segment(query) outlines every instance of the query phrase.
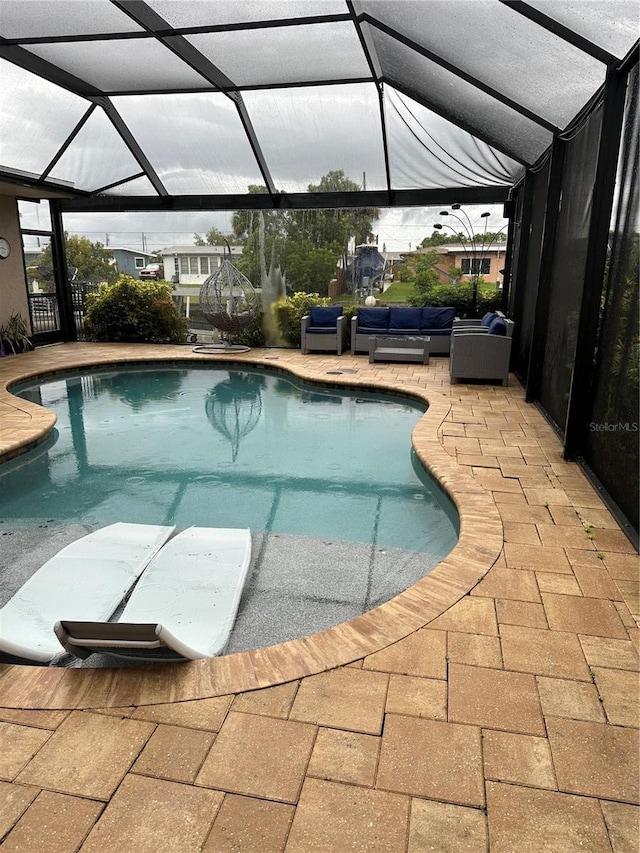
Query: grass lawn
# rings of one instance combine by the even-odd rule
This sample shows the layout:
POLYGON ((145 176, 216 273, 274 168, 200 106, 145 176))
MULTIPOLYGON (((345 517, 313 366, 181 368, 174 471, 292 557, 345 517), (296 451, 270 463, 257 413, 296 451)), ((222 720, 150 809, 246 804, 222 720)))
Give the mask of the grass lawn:
POLYGON ((391 304, 401 303, 406 304, 410 295, 414 293, 414 286, 413 282, 404 282, 398 281, 392 283, 386 291, 377 297, 380 302, 391 304))

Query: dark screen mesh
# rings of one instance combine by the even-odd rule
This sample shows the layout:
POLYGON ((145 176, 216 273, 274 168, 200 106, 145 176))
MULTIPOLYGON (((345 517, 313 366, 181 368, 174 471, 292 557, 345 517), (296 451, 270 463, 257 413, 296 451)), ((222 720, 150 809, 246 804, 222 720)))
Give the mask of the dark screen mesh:
POLYGON ((604 308, 601 319, 592 400, 592 409, 586 448, 586 461, 631 523, 638 531, 638 475, 639 463, 638 422, 639 402, 638 327, 639 235, 637 218, 640 207, 638 184, 638 141, 640 133, 638 106, 638 66, 630 75, 626 102, 624 132, 616 185, 618 202, 612 227, 611 253, 605 278, 604 308))
POLYGON ((555 247, 552 265, 540 393, 540 402, 560 430, 564 434, 585 272, 596 169, 602 120, 601 104, 567 143, 562 178, 561 198, 557 221, 555 247))
POLYGON ((529 240, 523 269, 518 271, 517 285, 512 300, 514 321, 513 368, 522 381, 526 382, 533 329, 540 268, 541 252, 551 158, 548 158, 543 167, 529 176, 533 183, 531 220, 528 235, 523 235, 524 240, 529 240))

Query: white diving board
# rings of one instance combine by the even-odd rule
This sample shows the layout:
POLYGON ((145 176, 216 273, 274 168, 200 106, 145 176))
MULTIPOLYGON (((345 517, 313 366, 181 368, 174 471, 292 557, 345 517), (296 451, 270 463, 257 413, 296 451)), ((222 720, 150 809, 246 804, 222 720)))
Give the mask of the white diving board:
POLYGON ((117 622, 63 619, 54 626, 58 638, 66 650, 80 658, 96 652, 140 660, 153 661, 208 658, 224 653, 233 626, 251 562, 251 535, 248 529, 190 527, 172 538, 153 559, 139 581, 117 622))
POLYGON ((63 616, 73 619, 107 620, 114 612, 141 573, 174 532, 175 527, 125 523, 120 522, 104 527, 66 546, 34 573, 0 610, 0 652, 24 659, 45 663, 62 654, 63 650, 54 631, 54 624, 63 616))

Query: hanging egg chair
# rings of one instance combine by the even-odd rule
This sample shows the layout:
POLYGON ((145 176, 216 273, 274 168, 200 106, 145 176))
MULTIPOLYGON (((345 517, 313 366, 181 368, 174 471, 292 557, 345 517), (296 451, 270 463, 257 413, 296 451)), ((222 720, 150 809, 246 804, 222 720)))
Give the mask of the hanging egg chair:
POLYGON ((193 352, 202 352, 226 350, 236 352, 249 350, 249 346, 232 343, 233 337, 247 328, 259 312, 259 299, 250 281, 230 261, 231 250, 228 244, 229 258, 225 255, 219 268, 206 279, 201 288, 199 297, 201 310, 206 320, 220 333, 221 343, 195 347, 193 352))

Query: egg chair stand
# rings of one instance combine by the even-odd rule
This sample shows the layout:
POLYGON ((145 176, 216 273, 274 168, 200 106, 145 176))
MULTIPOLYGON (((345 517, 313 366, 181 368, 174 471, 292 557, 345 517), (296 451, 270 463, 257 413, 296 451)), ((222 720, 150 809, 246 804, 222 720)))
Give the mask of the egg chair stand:
MULTIPOLYGON (((257 295, 251 283, 231 262, 225 255, 219 268, 206 279, 200 290, 200 306, 205 319, 222 335, 219 343, 205 344, 194 347, 193 351, 198 353, 245 352, 249 350, 249 346, 232 342, 234 336, 246 329, 258 314, 259 306, 257 295)), ((227 247, 230 256, 230 248, 227 242, 227 247)))

